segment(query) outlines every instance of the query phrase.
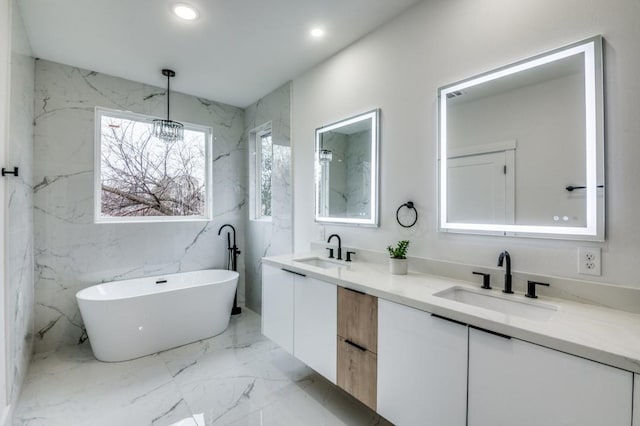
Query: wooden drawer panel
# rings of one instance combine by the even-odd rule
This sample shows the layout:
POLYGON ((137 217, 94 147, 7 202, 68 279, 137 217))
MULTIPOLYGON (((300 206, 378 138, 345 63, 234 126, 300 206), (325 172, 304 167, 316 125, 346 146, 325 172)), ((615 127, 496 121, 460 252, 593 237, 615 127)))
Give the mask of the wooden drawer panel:
POLYGON ((337 347, 338 346, 337 384, 343 389, 374 410, 376 410, 377 396, 377 355, 367 350, 359 348, 350 344, 342 337, 338 337, 337 347))
POLYGON ((377 353, 378 308, 378 299, 373 296, 360 293, 342 287, 338 287, 338 335, 359 345, 374 353, 377 353))

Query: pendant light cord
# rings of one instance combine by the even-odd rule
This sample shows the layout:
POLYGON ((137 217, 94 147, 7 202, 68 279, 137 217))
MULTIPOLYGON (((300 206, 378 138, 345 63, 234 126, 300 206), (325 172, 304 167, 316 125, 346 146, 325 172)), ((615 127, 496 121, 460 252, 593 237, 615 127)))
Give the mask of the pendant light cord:
POLYGON ((171 79, 169 72, 167 75, 167 119, 169 122, 170 118, 170 77, 171 79))

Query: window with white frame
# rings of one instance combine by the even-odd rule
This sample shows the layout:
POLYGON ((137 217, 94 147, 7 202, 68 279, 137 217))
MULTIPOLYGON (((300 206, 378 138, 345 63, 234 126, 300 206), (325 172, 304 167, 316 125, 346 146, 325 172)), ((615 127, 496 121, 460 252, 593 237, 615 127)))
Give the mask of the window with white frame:
POLYGON ((211 128, 184 123, 184 140, 168 142, 153 137, 153 117, 132 113, 100 108, 96 108, 95 119, 95 222, 133 222, 211 220, 211 128))
POLYGON ((253 218, 257 220, 267 220, 271 219, 272 213, 271 205, 272 197, 272 174, 273 154, 272 135, 270 125, 265 125, 251 133, 254 135, 254 147, 255 159, 253 167, 253 172, 254 182, 252 186, 254 194, 253 195, 254 204, 253 209, 253 218))

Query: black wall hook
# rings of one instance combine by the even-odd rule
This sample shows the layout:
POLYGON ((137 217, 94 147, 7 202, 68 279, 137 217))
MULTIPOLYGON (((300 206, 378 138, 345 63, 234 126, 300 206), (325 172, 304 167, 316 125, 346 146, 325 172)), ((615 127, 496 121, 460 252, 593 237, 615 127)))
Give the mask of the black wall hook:
POLYGON ((19 168, 14 166, 13 171, 9 171, 3 167, 1 170, 1 174, 3 178, 4 177, 9 174, 13 175, 14 177, 18 177, 19 175, 19 168))
POLYGON ((397 221, 402 227, 409 228, 413 226, 417 223, 418 217, 418 213, 412 201, 409 201, 399 206, 396 212, 396 217, 397 221), (399 214, 400 210, 404 207, 405 207, 414 211, 415 215, 415 217, 414 221, 410 224, 406 225, 401 222, 399 216, 399 214))

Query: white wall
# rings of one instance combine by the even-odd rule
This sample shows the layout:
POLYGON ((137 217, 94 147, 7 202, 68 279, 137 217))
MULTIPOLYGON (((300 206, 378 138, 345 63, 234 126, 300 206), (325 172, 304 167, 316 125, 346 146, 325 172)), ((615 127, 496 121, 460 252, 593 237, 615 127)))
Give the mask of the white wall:
POLYGON ((294 80, 292 102, 292 137, 294 169, 294 250, 308 250, 311 241, 321 240, 322 228, 313 222, 313 166, 314 128, 362 112, 381 107, 381 225, 378 229, 328 226, 324 233, 339 232, 345 245, 382 250, 390 243, 406 237, 412 241, 409 255, 489 266, 495 265, 499 251, 508 248, 512 254, 514 270, 570 277, 590 278, 576 274, 578 246, 599 245, 603 250, 603 276, 591 278, 597 281, 639 287, 635 266, 640 255, 640 193, 637 189, 640 173, 637 163, 640 153, 637 137, 640 133, 640 79, 636 76, 640 65, 640 24, 640 1, 630 0, 585 2, 578 0, 521 0, 514 2, 499 0, 424 1, 327 61, 294 80), (607 217, 607 241, 603 244, 446 234, 437 232, 436 156, 437 152, 437 88, 440 86, 601 33, 605 40, 605 89, 607 217), (408 200, 414 201, 421 218, 415 228, 405 230, 395 223, 395 209, 408 200))
MULTIPOLYGON (((1 0, 0 5, 0 163, 4 164, 6 157, 5 152, 8 141, 9 101, 9 67, 11 48, 11 0, 1 0)), ((3 290, 0 294, 0 421, 3 425, 8 415, 8 407, 6 383, 6 350, 5 322, 8 318, 5 301, 6 288, 5 259, 5 238, 6 214, 5 209, 0 209, 0 239, 4 242, 0 247, 0 281, 0 286, 3 290)), ((0 183, 0 200, 4 200, 6 193, 4 179, 0 183)))
POLYGON ((9 142, 7 148, 7 161, 2 165, 11 168, 15 166, 19 167, 19 177, 4 178, 7 190, 6 277, 7 314, 8 321, 7 332, 8 378, 9 400, 14 407, 21 389, 32 354, 33 344, 34 309, 33 214, 33 150, 34 88, 35 63, 24 26, 18 3, 14 2, 12 14, 12 38, 9 116, 9 142))

